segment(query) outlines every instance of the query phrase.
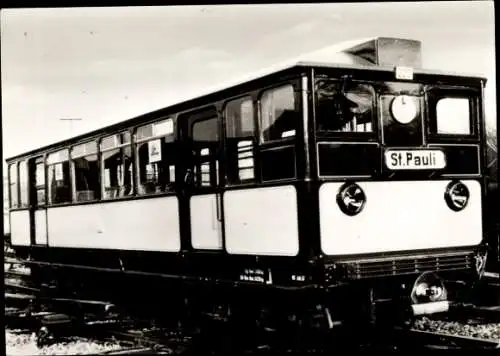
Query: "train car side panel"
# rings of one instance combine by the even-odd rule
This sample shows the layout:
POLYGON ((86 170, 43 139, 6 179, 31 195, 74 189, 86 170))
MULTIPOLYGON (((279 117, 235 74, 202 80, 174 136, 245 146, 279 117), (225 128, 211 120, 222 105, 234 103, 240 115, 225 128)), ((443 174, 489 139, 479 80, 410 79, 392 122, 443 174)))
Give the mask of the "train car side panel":
POLYGON ((197 195, 190 198, 190 212, 192 224, 191 225, 191 240, 194 248, 199 249, 222 250, 222 233, 220 224, 217 215, 217 203, 215 194, 210 194, 208 195, 197 195))
POLYGON ((35 230, 35 241, 37 245, 45 245, 48 243, 47 234, 47 214, 45 210, 37 210, 33 213, 35 214, 34 218, 35 230))
POLYGON ((49 245, 51 247, 95 248, 110 248, 114 245, 113 238, 118 238, 111 236, 104 236, 103 231, 103 218, 102 205, 79 205, 77 206, 51 207, 47 209, 47 221, 48 225, 49 245))
POLYGON ((450 181, 411 181, 357 182, 364 191, 367 199, 363 209, 358 215, 348 216, 341 211, 336 200, 337 194, 343 183, 324 183, 320 189, 320 214, 321 246, 324 253, 330 255, 348 255, 397 251, 456 247, 477 245, 482 241, 481 187, 478 181, 472 180, 462 181, 470 190, 470 198, 467 205, 462 211, 456 212, 449 208, 444 198, 446 187, 450 181))
POLYGON ((294 256, 298 254, 299 249, 297 205, 297 195, 296 188, 290 184, 286 186, 226 191, 224 195, 224 215, 226 243, 226 250, 231 254, 266 255, 271 256, 294 256))
POLYGON ((133 201, 119 201, 110 203, 48 208, 49 245, 53 247, 84 248, 175 252, 180 251, 180 239, 178 205, 177 197, 159 197, 150 199, 144 199, 133 201))
POLYGON ((22 211, 11 211, 10 216, 11 242, 13 246, 31 246, 30 222, 29 213, 26 209, 22 211))

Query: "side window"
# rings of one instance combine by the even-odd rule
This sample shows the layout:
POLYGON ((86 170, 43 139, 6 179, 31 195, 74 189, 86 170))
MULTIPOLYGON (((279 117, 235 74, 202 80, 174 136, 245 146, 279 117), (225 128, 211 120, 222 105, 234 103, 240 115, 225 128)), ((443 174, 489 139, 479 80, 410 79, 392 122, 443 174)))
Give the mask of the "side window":
POLYGON ((471 115, 471 104, 469 98, 442 98, 437 101, 436 108, 436 126, 438 134, 457 135, 470 135, 472 132, 471 128, 472 124, 471 115))
POLYGON ((99 168, 97 152, 97 143, 94 141, 76 146, 74 146, 71 152, 72 163, 74 168, 75 186, 75 200, 78 202, 91 201, 99 198, 99 168))
POLYGON ((169 118, 155 123, 146 125, 138 128, 136 135, 137 148, 138 170, 138 194, 148 194, 165 192, 169 192, 175 190, 175 172, 176 160, 174 128, 174 124, 173 119, 169 118))
POLYGON ((48 195, 50 204, 55 204, 71 202, 71 191, 69 163, 69 157, 68 150, 65 149, 51 154, 47 158, 48 180, 48 195))
POLYGON ((225 108, 226 132, 226 147, 227 168, 226 177, 228 184, 236 184, 253 181, 255 177, 255 170, 254 159, 255 153, 254 124, 254 117, 253 102, 250 97, 239 98, 228 103, 225 108))
POLYGON ((9 210, 10 206, 9 193, 9 187, 7 177, 4 177, 3 182, 3 204, 4 202, 3 208, 4 236, 9 233, 9 210))
POLYGON ((28 168, 27 161, 23 161, 19 163, 19 175, 20 197, 20 207, 28 207, 28 173, 28 168))
POLYGON ((347 87, 342 88, 342 83, 334 80, 319 80, 316 84, 316 126, 318 131, 323 132, 332 132, 367 133, 373 132, 373 115, 372 110, 374 98, 373 94, 368 85, 356 83, 352 83, 347 87))
POLYGON ((282 87, 264 92, 261 98, 260 131, 260 136, 261 142, 275 141, 295 136, 298 125, 300 121, 300 113, 295 110, 295 93, 292 85, 287 85, 282 87))
POLYGON ((194 122, 191 127, 192 137, 192 152, 194 180, 195 187, 214 187, 218 185, 218 161, 217 156, 219 145, 220 136, 219 133, 219 121, 216 113, 214 116, 201 119, 194 122))
POLYGON ((245 138, 254 136, 254 117, 253 102, 251 97, 245 97, 228 102, 225 108, 226 130, 226 136, 232 138, 245 138))
POLYGON ((36 205, 41 206, 41 205, 45 205, 46 201, 45 182, 45 166, 43 161, 38 161, 37 159, 36 163, 35 172, 36 177, 35 177, 36 199, 36 205))
POLYGON ((110 199, 132 195, 133 193, 133 162, 130 133, 126 132, 125 133, 109 136, 102 139, 101 144, 103 176, 102 183, 102 195, 103 199, 110 199))
POLYGON ((10 188, 9 186, 10 194, 10 207, 13 208, 18 208, 19 206, 18 191, 18 176, 17 172, 18 164, 16 163, 12 163, 14 164, 9 165, 9 182, 10 188))
MULTIPOLYGON (((292 138, 296 136, 298 128, 301 127, 301 113, 296 108, 296 102, 294 89, 292 85, 286 85, 281 87, 265 91, 261 97, 260 102, 260 122, 259 127, 261 143, 284 140, 288 138, 292 138)), ((272 181, 295 178, 296 176, 296 168, 295 149, 293 141, 279 147, 269 147, 261 146, 259 158, 260 172, 260 178, 264 181, 272 181)))

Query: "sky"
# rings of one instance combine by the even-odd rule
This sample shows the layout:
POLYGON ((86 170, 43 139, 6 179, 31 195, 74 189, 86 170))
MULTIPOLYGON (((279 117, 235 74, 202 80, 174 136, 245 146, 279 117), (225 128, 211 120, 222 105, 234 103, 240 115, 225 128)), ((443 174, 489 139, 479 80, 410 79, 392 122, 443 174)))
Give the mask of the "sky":
POLYGON ((488 125, 496 131, 494 23, 493 1, 443 2, 357 3, 190 6, 34 9, 4 9, 1 13, 1 78, 3 154, 4 158, 136 116, 188 98, 210 87, 284 60, 343 41, 372 36, 401 37, 422 41, 422 59, 424 68, 472 73, 487 77, 486 110, 488 125), (63 118, 80 118, 74 122, 59 120, 63 118))

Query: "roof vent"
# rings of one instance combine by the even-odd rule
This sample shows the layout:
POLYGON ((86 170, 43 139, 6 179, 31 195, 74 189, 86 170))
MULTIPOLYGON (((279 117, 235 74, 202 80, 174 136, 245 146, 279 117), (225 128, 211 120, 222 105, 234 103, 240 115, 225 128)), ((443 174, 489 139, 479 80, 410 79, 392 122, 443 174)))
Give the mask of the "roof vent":
POLYGON ((404 67, 421 68, 421 42, 414 40, 395 38, 390 38, 380 37, 357 45, 342 51, 359 57, 360 57, 375 65, 381 66, 404 67))

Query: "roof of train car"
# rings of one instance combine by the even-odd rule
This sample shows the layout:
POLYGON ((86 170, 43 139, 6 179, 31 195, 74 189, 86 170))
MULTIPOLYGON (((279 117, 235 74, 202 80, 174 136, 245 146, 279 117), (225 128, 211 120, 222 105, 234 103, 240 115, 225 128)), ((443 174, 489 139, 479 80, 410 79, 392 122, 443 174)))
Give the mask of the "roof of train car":
MULTIPOLYGON (((370 38, 345 42, 287 60, 245 76, 240 77, 236 80, 227 81, 215 87, 209 87, 187 99, 153 111, 103 127, 60 141, 41 147, 7 158, 7 162, 40 153, 47 152, 106 133, 124 129, 153 119, 158 116, 173 115, 197 107, 202 107, 216 100, 211 99, 229 92, 238 90, 247 84, 258 81, 264 81, 280 75, 291 74, 312 68, 341 68, 359 70, 367 70, 383 72, 394 72, 394 66, 378 66, 363 58, 343 51, 356 45, 374 39, 370 38)), ((476 74, 466 73, 460 73, 414 68, 414 74, 432 75, 481 80, 486 82, 486 78, 476 74)))

